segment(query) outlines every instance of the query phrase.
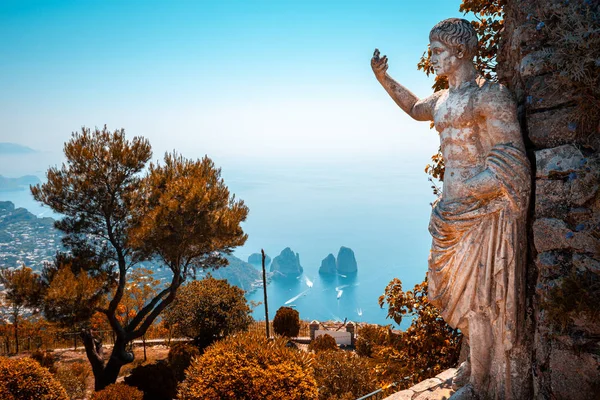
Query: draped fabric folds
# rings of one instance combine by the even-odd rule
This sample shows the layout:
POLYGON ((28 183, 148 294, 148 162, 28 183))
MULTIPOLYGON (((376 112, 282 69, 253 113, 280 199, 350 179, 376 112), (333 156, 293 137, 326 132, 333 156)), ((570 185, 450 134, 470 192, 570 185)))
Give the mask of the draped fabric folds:
POLYGON ((509 350, 518 337, 524 316, 525 222, 530 188, 529 173, 529 163, 525 153, 509 144, 500 144, 493 147, 486 160, 486 168, 491 171, 500 189, 500 194, 490 199, 466 198, 451 202, 437 201, 432 211, 429 229, 433 239, 429 262, 428 279, 429 283, 428 298, 440 311, 446 322, 469 336, 469 315, 474 312, 486 312, 492 322, 497 340, 501 341, 505 350, 509 350))

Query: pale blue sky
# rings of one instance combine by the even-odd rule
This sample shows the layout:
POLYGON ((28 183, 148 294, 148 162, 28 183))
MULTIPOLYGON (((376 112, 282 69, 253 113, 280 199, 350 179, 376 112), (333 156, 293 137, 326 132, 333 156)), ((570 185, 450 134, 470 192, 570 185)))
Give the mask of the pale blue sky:
MULTIPOLYGON (((315 278, 321 260, 344 245, 354 249, 359 266, 361 286, 344 294, 344 300, 364 311, 363 320, 382 322, 385 315, 375 302, 392 277, 400 277, 408 288, 424 278, 431 240, 427 228, 433 195, 423 168, 439 145, 438 136, 428 123, 411 121, 394 103, 376 81, 369 65, 374 48, 389 56, 389 73, 420 97, 430 95, 433 81, 415 68, 427 45, 429 29, 442 19, 459 16, 460 0, 270 1, 120 1, 100 0, 58 1, 0 0, 0 142, 16 142, 42 151, 30 156, 0 157, 0 175, 15 176, 32 173, 42 178, 49 165, 59 163, 63 144, 80 126, 125 128, 128 136, 142 135, 150 139, 156 159, 172 148, 193 159, 208 154, 223 171, 226 184, 251 210, 243 229, 250 235, 247 243, 235 252, 241 259, 263 248, 273 257, 288 245, 299 254, 308 277, 315 278)), ((24 192, 10 192, 0 198, 43 213, 24 192)), ((337 316, 357 318, 341 309, 332 290, 337 316)), ((306 298, 320 308, 327 309, 319 301, 306 298)))
POLYGON ((423 165, 437 146, 437 135, 424 123, 415 123, 402 113, 374 79, 368 62, 375 46, 390 57, 390 73, 421 97, 429 94, 432 81, 415 67, 426 45, 429 30, 438 20, 458 16, 459 0, 319 1, 56 1, 0 0, 0 140, 20 143, 36 149, 59 153, 70 132, 84 126, 124 127, 129 134, 149 137, 158 158, 165 150, 177 149, 192 158, 207 154, 223 164, 250 158, 273 158, 296 162, 326 159, 352 160, 357 158, 402 157, 423 165))

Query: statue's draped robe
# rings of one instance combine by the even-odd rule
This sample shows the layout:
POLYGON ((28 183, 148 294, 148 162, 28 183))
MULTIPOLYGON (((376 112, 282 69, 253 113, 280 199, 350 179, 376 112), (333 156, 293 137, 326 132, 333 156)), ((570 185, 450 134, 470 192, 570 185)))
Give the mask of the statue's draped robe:
POLYGON ((529 163, 524 152, 508 144, 500 144, 493 147, 486 159, 486 166, 493 174, 501 191, 499 195, 488 199, 466 198, 450 202, 438 201, 433 208, 429 229, 433 239, 429 261, 428 282, 428 298, 440 311, 445 321, 454 328, 458 328, 469 337, 469 314, 485 311, 491 320, 495 346, 500 345, 504 351, 509 351, 519 335, 518 331, 523 325, 524 300, 525 238, 525 226, 530 184, 529 163))

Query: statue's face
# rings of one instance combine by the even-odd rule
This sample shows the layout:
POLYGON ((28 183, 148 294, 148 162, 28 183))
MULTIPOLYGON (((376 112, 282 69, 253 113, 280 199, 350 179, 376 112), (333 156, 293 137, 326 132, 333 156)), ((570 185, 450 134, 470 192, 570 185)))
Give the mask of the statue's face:
POLYGON ((431 62, 435 73, 439 76, 445 76, 452 75, 457 70, 458 66, 463 60, 455 53, 454 49, 438 41, 433 40, 430 44, 431 53, 431 62))

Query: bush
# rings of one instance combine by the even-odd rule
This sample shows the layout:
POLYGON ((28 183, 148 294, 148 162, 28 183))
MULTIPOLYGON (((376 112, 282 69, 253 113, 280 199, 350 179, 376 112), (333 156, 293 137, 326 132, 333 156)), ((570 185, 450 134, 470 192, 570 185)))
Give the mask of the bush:
POLYGON ((378 362, 378 373, 382 381, 388 382, 401 381, 397 388, 401 390, 440 373, 448 368, 456 366, 461 349, 462 335, 457 329, 453 329, 444 321, 439 312, 427 299, 427 280, 415 286, 413 290, 404 292, 400 279, 394 279, 387 286, 384 293, 379 299, 380 306, 388 305, 388 316, 399 325, 405 316, 413 316, 411 324, 405 331, 398 334, 388 333, 384 346, 374 346, 373 356, 378 362))
POLYGON ((204 354, 193 361, 187 371, 186 378, 179 387, 178 400, 261 399, 279 399, 294 400, 318 398, 317 387, 313 374, 311 355, 286 346, 287 340, 281 338, 270 340, 257 333, 247 332, 235 336, 231 336, 214 344, 206 350, 204 354))
POLYGON ((315 353, 323 351, 333 351, 338 350, 337 344, 334 338, 327 334, 319 336, 312 341, 311 342, 308 347, 309 351, 314 351, 315 353))
POLYGON ((42 367, 38 362, 30 358, 12 359, 0 357, 0 398, 3 400, 36 400, 40 399, 49 400, 69 400, 65 390, 46 368, 42 367))
POLYGON ((200 281, 192 281, 178 291, 177 297, 169 307, 165 315, 165 320, 169 325, 174 326, 178 334, 194 339, 196 345, 202 350, 214 342, 233 333, 246 330, 252 321, 251 310, 245 297, 245 293, 242 289, 231 285, 225 280, 219 280, 209 276, 200 281))
POLYGON ((55 360, 53 353, 47 351, 45 352, 40 350, 36 350, 29 356, 35 360, 43 367, 48 368, 52 373, 56 370, 54 366, 55 360))
POLYGON ((273 328, 275 333, 282 336, 289 337, 297 337, 299 333, 300 329, 300 324, 299 313, 295 309, 288 307, 280 307, 277 311, 273 321, 273 328))
POLYGON ((373 361, 366 358, 362 358, 357 356, 352 353, 344 351, 326 351, 317 354, 314 365, 315 376, 319 389, 319 399, 326 400, 353 400, 369 393, 375 390, 379 387, 374 372, 374 366, 373 361))
POLYGON ((75 362, 70 364, 62 365, 56 371, 55 376, 66 391, 70 399, 80 399, 85 397, 87 386, 87 380, 91 373, 91 369, 88 363, 84 362, 75 362))
POLYGON ((366 357, 372 357, 376 347, 388 344, 389 328, 376 325, 366 325, 361 327, 358 333, 358 337, 356 341, 356 352, 359 356, 366 357))
POLYGON ((178 382, 185 380, 185 370, 189 367, 194 357, 200 356, 200 351, 196 347, 186 343, 177 343, 171 347, 168 356, 168 362, 178 382))
POLYGON ((152 364, 140 366, 133 369, 130 375, 124 378, 125 383, 140 390, 144 393, 143 400, 170 400, 175 397, 177 383, 175 377, 171 369, 164 361, 152 364))
POLYGON ((104 389, 100 391, 96 392, 92 395, 91 400, 143 400, 143 393, 135 388, 122 383, 116 383, 108 386, 104 389))

